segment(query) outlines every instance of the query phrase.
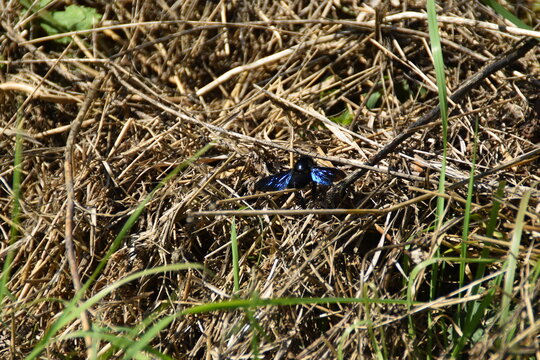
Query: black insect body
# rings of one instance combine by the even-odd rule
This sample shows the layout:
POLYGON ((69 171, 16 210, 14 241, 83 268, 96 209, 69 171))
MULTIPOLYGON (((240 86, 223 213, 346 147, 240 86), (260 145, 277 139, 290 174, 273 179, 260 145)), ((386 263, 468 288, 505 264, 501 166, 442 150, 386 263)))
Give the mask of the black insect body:
POLYGON ((327 186, 332 185, 333 181, 342 179, 345 175, 342 171, 336 168, 328 167, 322 167, 316 166, 314 161, 311 157, 303 155, 299 158, 295 164, 293 169, 263 178, 255 184, 255 189, 261 191, 276 191, 291 188, 300 189, 305 187, 310 184, 316 183, 327 186))

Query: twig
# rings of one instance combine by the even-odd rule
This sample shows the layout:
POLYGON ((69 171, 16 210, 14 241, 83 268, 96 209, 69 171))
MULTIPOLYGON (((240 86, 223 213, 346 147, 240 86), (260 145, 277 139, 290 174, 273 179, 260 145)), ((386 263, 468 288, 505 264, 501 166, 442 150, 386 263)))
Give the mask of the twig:
MULTIPOLYGON (((65 171, 65 180, 67 197, 66 212, 65 237, 65 250, 75 291, 80 291, 81 287, 81 281, 78 272, 78 268, 73 239, 74 221, 74 206, 75 202, 74 198, 73 163, 73 149, 77 135, 84 119, 93 101, 96 97, 102 83, 104 76, 100 76, 95 79, 89 92, 78 113, 78 114, 71 127, 66 144, 64 165, 65 171)), ((91 331, 91 323, 86 311, 81 312, 81 322, 84 331, 91 331)), ((88 358, 92 358, 92 338, 86 335, 85 340, 88 358)))
MULTIPOLYGON (((157 21, 139 22, 109 25, 90 29, 80 30, 51 35, 28 40, 20 37, 20 45, 26 45, 39 43, 57 39, 64 37, 79 36, 91 33, 95 33, 139 27, 166 26, 174 24, 179 25, 188 25, 202 27, 197 30, 204 30, 222 28, 256 28, 261 30, 286 32, 286 30, 280 29, 275 26, 280 25, 305 25, 310 24, 333 25, 343 25, 357 28, 359 27, 371 30, 375 28, 375 20, 366 21, 344 20, 314 19, 298 19, 292 20, 289 19, 285 20, 256 21, 237 23, 213 21, 193 21, 185 20, 157 21)), ((505 26, 492 23, 458 17, 448 16, 439 16, 438 20, 443 23, 449 23, 482 28, 488 30, 497 31, 518 36, 528 36, 540 39, 540 31, 530 30, 509 26, 505 26)), ((385 24, 384 23, 404 20, 409 19, 419 19, 423 20, 427 19, 427 15, 422 13, 414 12, 405 12, 387 16, 382 21, 381 30, 396 30, 394 26, 385 24)))
MULTIPOLYGON (((441 23, 445 23, 468 26, 506 33, 519 36, 523 36, 534 37, 540 40, 540 32, 511 26, 507 26, 471 19, 467 19, 462 17, 448 16, 437 16, 437 20, 441 23)), ((384 21, 387 22, 399 21, 407 19, 414 19, 427 20, 427 13, 411 12, 403 12, 385 17, 384 21)))
MULTIPOLYGON (((425 192, 427 193, 414 198, 383 209, 305 209, 301 210, 291 209, 263 210, 219 210, 205 211, 189 212, 187 217, 200 217, 204 216, 211 217, 219 216, 223 215, 228 216, 251 216, 272 215, 293 216, 297 215, 304 216, 309 214, 330 215, 366 215, 371 214, 380 215, 395 211, 397 210, 439 195, 438 193, 432 192, 425 192)), ((447 198, 452 198, 448 195, 442 195, 447 198)))
POLYGON ((19 82, 11 81, 0 84, 0 91, 17 91, 26 93, 34 98, 37 98, 41 100, 51 102, 64 104, 76 102, 82 102, 81 97, 75 96, 69 94, 57 95, 49 93, 43 90, 43 87, 35 87, 35 86, 19 82))

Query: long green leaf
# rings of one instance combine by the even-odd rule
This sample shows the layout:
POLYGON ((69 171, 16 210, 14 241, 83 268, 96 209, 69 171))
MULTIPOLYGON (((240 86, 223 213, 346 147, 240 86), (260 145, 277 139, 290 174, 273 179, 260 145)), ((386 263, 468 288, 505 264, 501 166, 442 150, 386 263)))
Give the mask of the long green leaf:
POLYGON ((500 15, 518 27, 529 30, 533 30, 533 28, 529 26, 522 21, 517 17, 505 8, 495 0, 481 0, 483 3, 491 7, 500 15))
MULTIPOLYGON (((434 0, 427 0, 428 24, 431 49, 433 57, 439 101, 442 124, 442 140, 443 150, 439 183, 439 193, 444 194, 445 186, 446 165, 447 145, 448 122, 447 107, 447 98, 445 74, 445 69, 440 38, 438 28, 438 22, 436 13, 434 0)), ((438 227, 442 226, 444 206, 444 198, 439 196, 437 205, 438 227)))
MULTIPOLYGON (((21 207, 20 205, 21 193, 22 166, 23 144, 22 130, 23 122, 23 118, 20 110, 17 114, 17 131, 15 141, 15 147, 12 190, 13 192, 13 202, 9 240, 9 245, 14 244, 18 236, 19 231, 21 207)), ((15 255, 15 250, 9 250, 5 258, 0 281, 0 304, 2 304, 4 297, 10 292, 7 288, 7 284, 9 280, 11 271, 11 265, 15 255)))
POLYGON ((237 236, 236 226, 235 222, 235 218, 233 216, 231 227, 231 239, 232 261, 233 265, 234 287, 234 294, 238 294, 240 289, 239 280, 239 256, 237 236))
MULTIPOLYGON (((447 154, 447 135, 448 131, 447 100, 445 73, 445 69, 440 38, 439 33, 437 16, 435 6, 435 0, 427 0, 428 26, 431 48, 436 76, 436 81, 437 85, 442 126, 442 156, 438 190, 441 195, 445 193, 446 162, 447 154)), ((430 299, 433 300, 436 296, 438 287, 439 267, 436 262, 433 267, 432 278, 430 284, 430 299)), ((444 197, 440 196, 437 199, 437 218, 436 227, 438 231, 441 228, 444 221, 444 212, 445 204, 444 197)), ((431 313, 428 313, 428 348, 432 348, 433 332, 431 313)), ((440 255, 438 249, 435 253, 436 257, 440 255)))
POLYGON ((518 263, 519 252, 524 224, 524 218, 532 191, 533 190, 527 190, 524 194, 521 200, 516 218, 513 236, 510 244, 510 248, 505 265, 506 274, 505 275, 504 288, 501 306, 501 315, 499 324, 502 326, 506 324, 510 311, 510 307, 513 291, 516 270, 518 263))

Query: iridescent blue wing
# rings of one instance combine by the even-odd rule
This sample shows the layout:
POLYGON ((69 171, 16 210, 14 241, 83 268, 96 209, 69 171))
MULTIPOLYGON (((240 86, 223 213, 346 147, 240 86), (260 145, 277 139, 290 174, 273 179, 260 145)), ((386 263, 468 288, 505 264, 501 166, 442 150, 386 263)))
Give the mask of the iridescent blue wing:
POLYGON ((311 177, 314 182, 324 185, 328 186, 332 184, 334 180, 338 180, 343 178, 345 174, 340 170, 336 168, 326 167, 318 167, 316 166, 311 169, 311 177))
POLYGON ((291 179, 292 175, 292 170, 288 171, 266 177, 258 181, 255 185, 255 189, 261 191, 276 191, 286 189, 291 179))

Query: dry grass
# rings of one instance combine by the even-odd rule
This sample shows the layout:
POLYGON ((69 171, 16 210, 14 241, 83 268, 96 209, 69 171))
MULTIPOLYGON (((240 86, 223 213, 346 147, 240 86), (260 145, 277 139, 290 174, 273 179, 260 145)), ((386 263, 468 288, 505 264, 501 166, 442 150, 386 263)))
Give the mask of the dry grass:
MULTIPOLYGON (((89 320, 97 329, 136 340, 158 319, 192 306, 233 299, 234 287, 231 253, 232 216, 186 218, 189 211, 213 209, 299 209, 293 194, 225 202, 217 201, 253 194, 256 179, 291 166, 298 152, 321 156, 318 163, 352 172, 438 103, 425 17, 423 2, 409 1, 397 8, 386 2, 373 8, 359 1, 193 1, 175 2, 87 2, 104 16, 99 31, 78 35, 70 46, 44 40, 39 18, 23 23, 28 16, 16 2, 1 2, 0 133, 0 228, 3 238, 0 255, 3 263, 10 249, 15 250, 6 296, 1 304, 0 357, 17 359, 28 356, 74 295, 77 275, 86 283, 133 211, 170 171, 212 141, 216 144, 192 165, 161 187, 83 298, 88 298, 135 271, 176 263, 202 263, 211 273, 193 269, 145 276, 115 290, 89 309, 89 320), (23 141, 21 214, 18 238, 8 247, 13 204, 12 187, 17 111, 21 111, 23 141), (72 224, 77 267, 70 273, 64 230, 72 224), (73 201, 65 194, 70 178, 65 176, 67 153, 72 153, 73 201), (339 127, 325 119, 349 111, 353 122, 339 127), (373 94, 381 94, 375 105, 368 101, 373 94), (65 211, 74 203, 74 219, 65 211), (87 96, 95 87, 96 98, 87 96)), ((436 271, 429 265, 415 278, 413 299, 424 306, 410 309, 399 302, 406 299, 411 271, 418 262, 440 257, 459 258, 467 185, 448 188, 444 227, 434 230, 437 183, 442 142, 439 120, 422 127, 346 191, 338 207, 389 210, 365 215, 309 214, 309 209, 326 208, 325 190, 314 195, 304 190, 308 210, 302 215, 235 217, 239 247, 239 298, 372 298, 376 304, 323 303, 288 306, 268 306, 179 316, 151 339, 150 347, 176 359, 248 358, 256 348, 264 358, 335 359, 341 342, 344 358, 392 358, 449 357, 463 329, 458 315, 461 304, 485 299, 491 285, 486 281, 478 295, 459 291, 459 261, 440 261, 436 271)), ((531 189, 520 246, 509 321, 500 324, 501 289, 497 287, 473 341, 464 345, 464 357, 503 359, 522 353, 525 358, 539 358, 539 284, 530 280, 538 277, 540 209, 538 144, 540 140, 540 52, 537 45, 519 60, 488 77, 451 108, 448 143, 448 186, 469 178, 476 120, 479 124, 476 174, 497 170, 475 181, 467 258, 492 257, 484 276, 497 276, 508 254, 521 198, 531 189), (506 180, 494 234, 486 234, 499 181, 506 180)), ((449 3, 439 14, 450 17, 440 24, 450 93, 492 59, 517 47, 524 33, 504 22, 490 7, 469 1, 449 3)), ((55 333, 43 353, 47 358, 79 358, 87 356, 84 338, 59 338, 82 328, 76 320, 55 333)), ((509 9, 534 28, 538 23, 537 14, 523 4, 509 9)), ((99 343, 97 353, 115 358, 123 356, 112 340, 99 343)), ((467 261, 465 285, 476 279, 477 263, 467 261)))

